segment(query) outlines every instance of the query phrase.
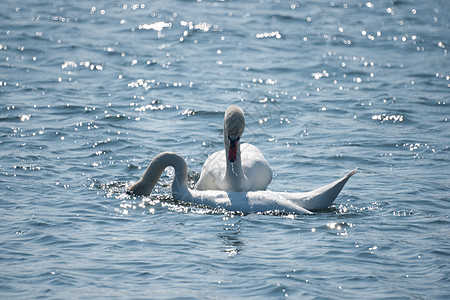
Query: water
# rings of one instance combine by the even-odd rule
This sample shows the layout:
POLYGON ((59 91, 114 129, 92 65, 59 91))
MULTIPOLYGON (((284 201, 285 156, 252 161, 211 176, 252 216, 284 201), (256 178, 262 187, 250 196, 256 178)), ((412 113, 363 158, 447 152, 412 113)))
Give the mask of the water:
POLYGON ((262 1, 141 1, 137 2, 45 1, 3 1, 0 5, 0 237, 0 298, 211 298, 215 299, 256 298, 340 298, 445 299, 450 296, 449 263, 449 111, 450 63, 448 56, 450 7, 446 1, 262 1), (238 104, 246 111, 247 127, 242 140, 256 145, 264 152, 275 174, 270 190, 307 191, 337 179, 356 166, 360 171, 349 181, 331 209, 311 216, 239 215, 180 205, 170 200, 171 170, 166 171, 151 198, 131 198, 123 193, 157 153, 169 150, 179 153, 187 160, 194 183, 207 156, 223 147, 221 136, 223 112, 229 104, 238 104))

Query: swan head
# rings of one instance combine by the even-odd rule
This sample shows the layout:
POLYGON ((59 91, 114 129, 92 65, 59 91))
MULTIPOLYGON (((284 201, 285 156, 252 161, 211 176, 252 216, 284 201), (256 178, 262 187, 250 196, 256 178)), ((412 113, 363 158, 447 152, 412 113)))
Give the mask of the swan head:
POLYGON ((236 160, 239 153, 239 142, 243 132, 245 128, 245 123, 244 112, 240 107, 235 105, 230 105, 227 109, 225 113, 224 120, 224 140, 225 146, 227 153, 227 157, 230 162, 234 162, 236 160))

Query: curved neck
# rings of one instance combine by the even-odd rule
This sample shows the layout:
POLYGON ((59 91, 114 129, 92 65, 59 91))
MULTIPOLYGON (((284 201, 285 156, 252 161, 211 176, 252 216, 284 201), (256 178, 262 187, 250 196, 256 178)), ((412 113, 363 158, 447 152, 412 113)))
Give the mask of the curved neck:
POLYGON ((172 184, 172 192, 175 200, 182 200, 186 195, 180 198, 181 193, 182 194, 190 193, 187 187, 188 169, 186 163, 180 155, 170 152, 165 152, 159 154, 153 159, 140 179, 128 189, 131 192, 138 195, 143 195, 147 196, 150 195, 154 187, 158 181, 164 169, 170 166, 175 169, 175 177, 172 184))

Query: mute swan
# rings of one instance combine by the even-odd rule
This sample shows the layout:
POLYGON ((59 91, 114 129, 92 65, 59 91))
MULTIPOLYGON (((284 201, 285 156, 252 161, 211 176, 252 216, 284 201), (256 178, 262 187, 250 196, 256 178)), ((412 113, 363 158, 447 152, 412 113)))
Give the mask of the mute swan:
POLYGON ((312 211, 325 209, 329 207, 335 199, 347 181, 356 171, 356 169, 352 171, 340 179, 322 187, 309 192, 301 193, 274 192, 268 191, 236 192, 228 192, 217 190, 192 190, 187 187, 188 170, 187 165, 184 159, 176 153, 169 152, 165 152, 157 155, 149 165, 141 178, 128 189, 129 194, 142 195, 150 195, 165 168, 171 165, 175 170, 175 175, 172 185, 172 195, 175 200, 185 202, 204 205, 217 208, 223 208, 230 211, 240 211, 245 213, 256 212, 279 211, 289 213, 302 213, 311 214, 312 211))
POLYGON ((195 189, 202 190, 220 190, 230 192, 265 190, 272 179, 272 171, 269 164, 260 150, 256 147, 248 143, 240 144, 240 139, 245 127, 245 122, 244 113, 240 107, 235 105, 231 105, 227 109, 224 116, 224 127, 223 129, 225 149, 214 153, 207 159, 202 168, 200 178, 195 189))

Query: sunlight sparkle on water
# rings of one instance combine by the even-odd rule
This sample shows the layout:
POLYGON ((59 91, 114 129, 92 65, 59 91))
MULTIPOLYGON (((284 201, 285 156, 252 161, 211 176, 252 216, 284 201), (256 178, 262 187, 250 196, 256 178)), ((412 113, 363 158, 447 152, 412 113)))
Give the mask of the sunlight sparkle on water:
POLYGON ((404 117, 401 115, 392 115, 380 114, 378 115, 374 115, 372 116, 372 120, 378 120, 382 123, 389 121, 391 121, 394 123, 398 122, 402 122, 404 121, 404 117))
POLYGON ((161 31, 165 28, 169 28, 170 29, 172 25, 173 24, 169 22, 159 21, 151 24, 147 24, 139 25, 138 28, 141 29, 150 30, 161 31))
POLYGON ((278 39, 280 39, 282 37, 280 33, 277 31, 273 31, 275 32, 268 32, 256 34, 256 38, 261 39, 261 38, 265 38, 276 37, 278 39))

